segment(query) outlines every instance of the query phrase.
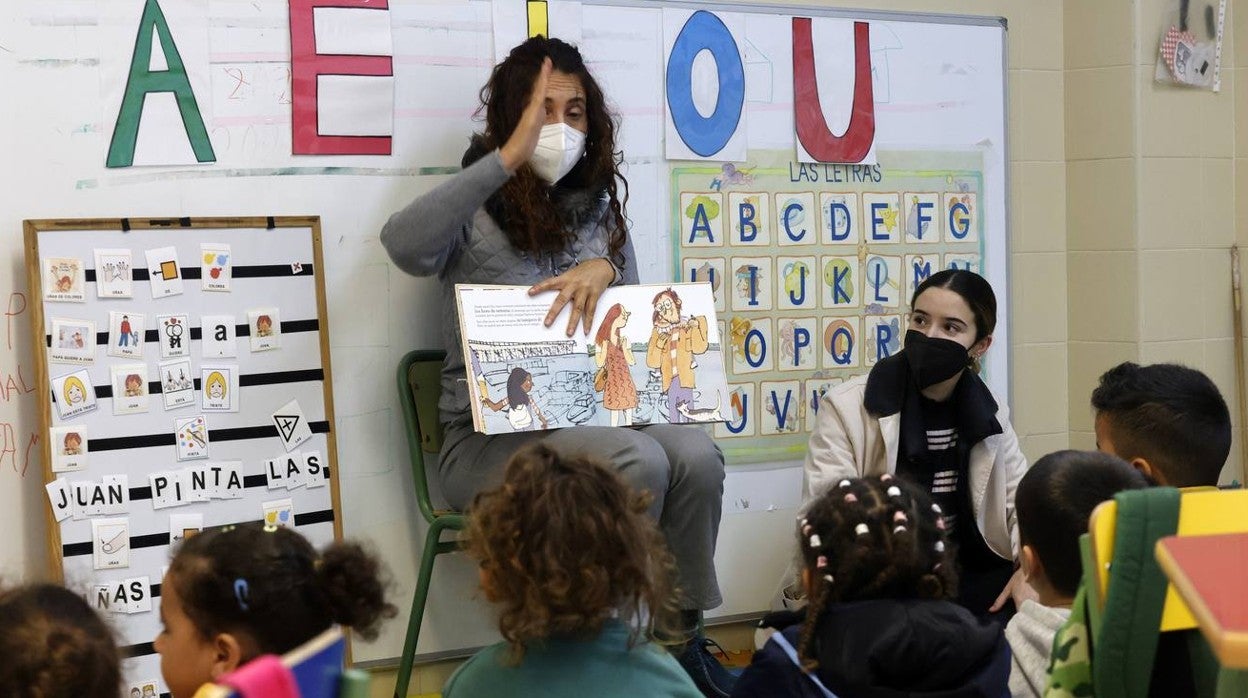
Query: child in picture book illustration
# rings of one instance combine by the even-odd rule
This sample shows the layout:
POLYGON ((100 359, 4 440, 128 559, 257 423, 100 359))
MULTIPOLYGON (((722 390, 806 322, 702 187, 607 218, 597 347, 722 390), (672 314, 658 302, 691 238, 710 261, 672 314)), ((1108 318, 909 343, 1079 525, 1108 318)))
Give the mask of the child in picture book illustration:
POLYGON ((539 429, 537 425, 540 421, 540 430, 549 429, 548 419, 533 400, 530 394, 533 388, 532 374, 523 368, 514 367, 509 375, 507 383, 507 395, 502 401, 491 401, 487 398, 483 398, 483 402, 494 411, 505 411, 509 423, 515 431, 531 431, 539 429))
POLYGON ((603 394, 603 407, 611 413, 611 426, 631 426, 633 422, 633 412, 639 403, 637 388, 629 367, 636 363, 629 340, 621 333, 632 314, 617 302, 609 308, 595 336, 596 351, 594 357, 598 370, 595 376, 594 389, 603 394))

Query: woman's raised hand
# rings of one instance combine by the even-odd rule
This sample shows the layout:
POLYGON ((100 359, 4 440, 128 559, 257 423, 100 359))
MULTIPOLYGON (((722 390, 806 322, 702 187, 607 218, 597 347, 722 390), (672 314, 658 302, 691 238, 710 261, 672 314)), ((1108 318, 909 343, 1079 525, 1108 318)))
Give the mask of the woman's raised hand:
POLYGON ((552 61, 546 58, 538 75, 535 80, 529 98, 529 102, 521 116, 518 123, 506 142, 499 150, 505 170, 513 173, 522 165, 530 159, 535 151, 540 135, 541 130, 546 121, 545 101, 549 77, 552 71, 552 61))
POLYGON ((594 258, 580 263, 563 273, 540 282, 529 289, 529 295, 534 296, 547 291, 559 291, 543 323, 549 328, 566 305, 570 308, 566 334, 572 337, 579 321, 583 324, 585 334, 589 333, 599 297, 615 278, 615 268, 604 258, 594 258))

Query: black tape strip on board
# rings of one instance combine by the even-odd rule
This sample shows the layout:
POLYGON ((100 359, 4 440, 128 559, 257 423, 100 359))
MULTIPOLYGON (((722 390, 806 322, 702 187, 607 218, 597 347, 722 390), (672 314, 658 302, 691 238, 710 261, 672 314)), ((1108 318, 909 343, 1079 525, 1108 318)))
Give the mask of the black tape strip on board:
MULTIPOLYGON (((130 537, 130 549, 157 547, 170 544, 170 535, 168 531, 161 533, 130 537)), ((335 518, 333 509, 314 511, 295 515, 295 525, 300 526, 321 523, 333 522, 335 518)), ((89 541, 82 543, 71 543, 63 545, 63 557, 69 557, 89 555, 93 554, 93 543, 89 541)))
MULTIPOLYGON (((239 387, 245 387, 291 383, 320 381, 324 379, 324 373, 322 369, 306 369, 297 371, 275 372, 256 374, 244 374, 239 376, 239 387)), ((97 399, 113 398, 113 392, 111 385, 93 386, 97 399)), ((163 389, 159 381, 149 381, 148 390, 151 395, 161 394, 163 389)), ((201 379, 196 378, 193 387, 197 390, 202 390, 201 379)), ((53 394, 53 403, 57 401, 57 396, 53 394)))
MULTIPOLYGON (((152 434, 106 438, 90 438, 89 443, 89 452, 168 446, 175 445, 175 435, 171 433, 152 434)), ((233 441, 277 437, 277 428, 273 425, 244 427, 209 430, 209 441, 233 441)), ((329 433, 329 423, 325 421, 309 422, 309 429, 314 433, 329 433)))
MULTIPOLYGON (((279 324, 283 334, 319 331, 319 319, 314 319, 284 321, 279 324)), ((160 340, 159 330, 149 329, 144 332, 144 342, 155 343, 160 340)), ((96 332, 96 346, 107 346, 109 342, 109 332, 105 330, 96 332)), ((237 337, 245 337, 250 335, 248 324, 236 324, 235 331, 237 337)), ((196 326, 190 328, 190 340, 202 340, 202 327, 196 326)), ((45 346, 52 348, 52 334, 45 334, 45 346)))
MULTIPOLYGON (((286 264, 258 265, 236 266, 232 267, 231 274, 233 278, 254 278, 287 277, 292 275, 291 265, 286 264)), ((202 270, 199 266, 181 267, 181 278, 188 280, 197 280, 202 278, 202 270)), ((132 272, 132 281, 137 282, 151 280, 147 268, 134 268, 132 272)), ((84 279, 87 283, 95 283, 98 279, 94 268, 85 270, 84 279)), ((300 275, 313 275, 315 266, 310 262, 301 262, 302 268, 300 275)))

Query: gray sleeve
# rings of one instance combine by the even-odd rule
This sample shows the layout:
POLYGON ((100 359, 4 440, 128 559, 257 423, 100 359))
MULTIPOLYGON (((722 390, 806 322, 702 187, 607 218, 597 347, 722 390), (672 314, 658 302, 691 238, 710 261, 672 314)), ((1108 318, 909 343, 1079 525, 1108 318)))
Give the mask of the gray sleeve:
POLYGON ((631 235, 626 237, 621 253, 623 257, 623 267, 621 273, 617 279, 617 284, 624 285, 635 285, 639 283, 639 275, 637 267, 637 262, 632 241, 631 235))
POLYGON ((395 265, 406 272, 420 277, 440 273, 462 240, 460 233, 487 199, 505 183, 510 176, 503 166, 499 152, 495 150, 433 189, 417 197, 405 207, 391 216, 380 232, 380 240, 395 265))

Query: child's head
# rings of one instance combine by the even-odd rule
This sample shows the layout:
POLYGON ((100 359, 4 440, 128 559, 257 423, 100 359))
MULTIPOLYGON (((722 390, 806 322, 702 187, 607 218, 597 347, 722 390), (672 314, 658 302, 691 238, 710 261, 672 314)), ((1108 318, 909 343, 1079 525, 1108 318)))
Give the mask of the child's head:
POLYGON ((379 578, 379 561, 354 543, 336 542, 319 554, 303 536, 287 528, 250 524, 207 531, 185 539, 175 554, 162 585, 160 612, 163 629, 155 641, 165 679, 174 698, 188 698, 202 685, 260 655, 286 653, 337 623, 348 626, 366 639, 375 638, 380 620, 395 615, 396 609, 385 600, 384 585, 379 578))
POLYGON ((586 456, 565 456, 539 442, 518 451, 507 464, 502 486, 478 494, 469 510, 466 550, 479 561, 482 587, 487 599, 501 605, 500 630, 518 660, 528 643, 555 636, 592 638, 616 612, 633 623, 637 633, 649 608, 651 634, 654 616, 674 608, 671 584, 673 564, 656 525, 647 514, 647 497, 632 491, 615 471, 586 456))
POLYGON ((262 314, 257 317, 257 325, 258 329, 263 330, 271 329, 272 325, 272 318, 266 314, 262 314))
POLYGON ((519 367, 514 367, 509 375, 507 383, 507 395, 509 408, 529 404, 528 392, 532 389, 532 375, 526 370, 519 367))
POLYGON ((1048 454, 1037 461, 1026 473, 1018 486, 1015 499, 1022 553, 1022 566, 1029 583, 1038 592, 1041 604, 1053 606, 1069 604, 1076 592, 1082 571, 1079 543, 1079 536, 1088 531, 1089 519, 1094 508, 1120 491, 1148 487, 1148 482, 1144 475, 1119 458, 1108 453, 1065 450, 1048 454))
POLYGON ((1158 484, 1178 487, 1216 485, 1231 447, 1231 422, 1228 408, 1216 385, 1200 371, 1175 364, 1157 364, 1146 366, 1125 362, 1104 373, 1090 400, 1096 412, 1095 427, 1098 449, 1122 457, 1158 484))
POLYGON ((39 584, 0 593, 0 683, 0 695, 16 698, 117 698, 122 691, 118 652, 111 631, 83 598, 59 586, 39 584))
POLYGON ((832 603, 876 599, 948 599, 956 593, 956 581, 941 514, 924 492, 902 479, 887 475, 842 481, 813 502, 799 525, 798 539, 804 579, 810 603, 800 641, 799 653, 808 668, 814 668, 814 628, 821 613, 832 603))
POLYGON ((79 448, 82 440, 80 434, 77 432, 67 432, 63 439, 64 451, 73 451, 79 448))

